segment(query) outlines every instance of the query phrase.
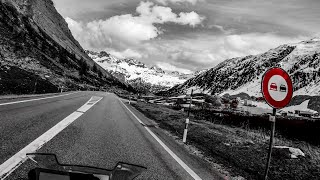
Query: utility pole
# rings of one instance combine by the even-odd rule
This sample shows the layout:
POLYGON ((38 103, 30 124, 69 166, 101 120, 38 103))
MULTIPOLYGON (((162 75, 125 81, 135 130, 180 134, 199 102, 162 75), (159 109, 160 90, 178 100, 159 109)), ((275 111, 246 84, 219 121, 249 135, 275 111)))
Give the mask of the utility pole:
POLYGON ((186 119, 184 132, 183 137, 183 143, 186 143, 187 134, 189 122, 190 113, 191 109, 192 98, 193 92, 193 88, 191 91, 190 98, 189 107, 188 114, 186 119))

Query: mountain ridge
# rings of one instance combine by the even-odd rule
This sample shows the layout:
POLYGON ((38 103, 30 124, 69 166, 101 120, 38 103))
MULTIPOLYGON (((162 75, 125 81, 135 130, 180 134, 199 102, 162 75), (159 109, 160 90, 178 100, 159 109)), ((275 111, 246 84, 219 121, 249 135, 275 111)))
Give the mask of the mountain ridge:
POLYGON ((263 74, 267 69, 275 66, 285 69, 290 75, 292 79, 294 87, 295 95, 302 95, 307 94, 318 95, 320 92, 320 75, 319 71, 320 65, 320 38, 314 38, 297 43, 285 44, 261 54, 228 59, 220 63, 216 66, 200 74, 193 78, 189 79, 184 83, 176 86, 166 91, 159 93, 163 95, 168 95, 185 93, 193 89, 197 92, 202 92, 208 94, 229 94, 233 95, 243 92, 256 97, 262 97, 260 88, 260 84, 263 74))
POLYGON ((126 82, 136 88, 141 92, 146 93, 150 93, 148 92, 154 93, 162 90, 166 90, 178 84, 183 83, 186 79, 194 76, 196 74, 187 74, 181 73, 177 71, 165 71, 159 67, 155 66, 150 66, 150 67, 143 63, 137 60, 132 58, 128 58, 120 59, 104 51, 98 52, 87 50, 86 49, 86 53, 96 62, 102 67, 114 76, 121 80, 121 81, 126 82))

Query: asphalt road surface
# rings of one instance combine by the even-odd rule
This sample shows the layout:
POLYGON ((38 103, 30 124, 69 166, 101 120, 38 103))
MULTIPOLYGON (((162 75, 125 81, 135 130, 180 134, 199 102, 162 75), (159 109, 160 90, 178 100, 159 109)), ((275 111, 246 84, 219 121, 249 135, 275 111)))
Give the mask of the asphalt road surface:
MULTIPOLYGON (((10 175, 6 176, 6 179, 27 179, 27 173, 34 166, 29 159, 21 164, 21 159, 22 155, 17 153, 28 151, 42 153, 53 153, 57 155, 60 162, 64 164, 72 164, 94 166, 104 168, 111 169, 120 161, 147 167, 147 170, 140 176, 136 179, 193 179, 197 176, 203 179, 220 179, 221 177, 208 163, 197 157, 189 153, 180 145, 176 143, 172 137, 168 136, 160 129, 153 126, 154 122, 144 116, 133 108, 125 101, 120 99, 114 94, 103 92, 72 92, 59 95, 54 95, 29 98, 5 100, 0 102, 0 170, 7 167, 15 161, 19 163, 10 169, 10 175), (66 121, 70 121, 62 130, 60 125, 66 121), (29 145, 38 142, 38 147, 31 146, 29 145), (38 140, 45 137, 49 140, 38 140), (191 172, 195 173, 194 177, 189 173, 191 172), (172 157, 172 153, 178 157, 172 157)), ((0 176, 5 177, 2 171, 0 176)))

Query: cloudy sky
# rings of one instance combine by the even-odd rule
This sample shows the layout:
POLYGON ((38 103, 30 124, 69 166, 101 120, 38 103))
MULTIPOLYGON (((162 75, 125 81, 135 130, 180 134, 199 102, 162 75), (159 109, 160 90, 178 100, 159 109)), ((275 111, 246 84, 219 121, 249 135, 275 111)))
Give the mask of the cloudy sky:
POLYGON ((314 0, 53 0, 57 9, 66 20, 74 36, 85 49, 100 51, 104 50, 120 58, 135 58, 149 65, 156 65, 166 70, 177 70, 181 72, 187 72, 210 68, 222 61, 229 58, 261 53, 282 44, 298 42, 320 35, 320 0, 314 0))

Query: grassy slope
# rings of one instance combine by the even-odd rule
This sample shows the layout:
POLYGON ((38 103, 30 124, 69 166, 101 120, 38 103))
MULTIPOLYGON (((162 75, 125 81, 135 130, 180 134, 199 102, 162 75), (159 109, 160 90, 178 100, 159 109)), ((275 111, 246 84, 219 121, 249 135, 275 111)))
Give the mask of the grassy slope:
MULTIPOLYGON (((229 167, 233 175, 240 175, 248 179, 259 179, 263 176, 266 158, 269 137, 263 130, 253 130, 236 127, 231 127, 227 125, 216 124, 201 120, 197 120, 192 117, 191 120, 192 121, 188 133, 188 142, 195 146, 204 152, 206 156, 212 158, 215 162, 223 164, 225 167, 229 167)), ((292 159, 288 158, 282 154, 277 152, 273 153, 273 157, 269 177, 271 179, 316 179, 320 177, 320 148, 300 141, 294 141, 283 138, 276 137, 275 142, 276 145, 285 145, 299 148, 307 154, 306 158, 292 159)), ((170 131, 176 135, 182 137, 186 113, 170 109, 160 105, 150 104, 139 102, 139 103, 132 105, 137 109, 143 113, 148 117, 157 121, 160 127, 170 131)))

